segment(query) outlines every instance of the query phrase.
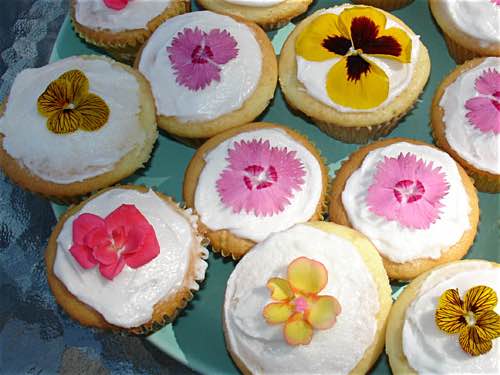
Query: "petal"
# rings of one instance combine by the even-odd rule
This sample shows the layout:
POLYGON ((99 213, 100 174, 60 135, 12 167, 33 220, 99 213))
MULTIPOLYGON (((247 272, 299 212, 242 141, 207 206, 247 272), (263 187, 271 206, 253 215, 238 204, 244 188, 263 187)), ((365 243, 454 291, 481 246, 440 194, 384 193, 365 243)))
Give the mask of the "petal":
POLYGON ((288 279, 292 289, 306 295, 319 293, 326 285, 328 280, 328 274, 324 265, 317 261, 304 257, 299 257, 289 264, 288 269, 288 279))
POLYGON ((89 88, 89 82, 87 78, 84 73, 78 70, 73 70, 66 72, 59 77, 58 80, 65 81, 68 86, 68 93, 67 97, 68 101, 76 105, 88 94, 89 88))
POLYGON ((125 8, 128 4, 129 0, 103 0, 104 4, 109 8, 115 10, 121 10, 125 8))
POLYGON ((466 109, 469 110, 466 115, 470 123, 479 130, 484 133, 491 131, 495 134, 500 134, 500 101, 486 97, 476 97, 468 100, 465 104, 466 109))
POLYGON ((82 116, 77 112, 73 110, 61 110, 50 117, 47 122, 47 128, 54 133, 59 134, 65 134, 75 132, 79 128, 83 121, 82 116))
POLYGON ((294 294, 290 287, 290 286, 287 280, 280 278, 271 278, 266 285, 271 292, 271 297, 273 300, 282 301, 289 300, 293 298, 294 294))
POLYGON ((101 275, 110 280, 114 280, 112 279, 121 272, 125 264, 123 258, 119 258, 117 262, 109 265, 100 264, 99 266, 99 270, 101 274, 101 275))
POLYGON ((77 244, 84 244, 84 237, 91 231, 97 228, 104 228, 105 224, 103 219, 96 215, 88 213, 85 213, 78 216, 73 222, 72 226, 73 232, 72 234, 73 238, 73 242, 77 244))
POLYGON ((441 296, 438 302, 438 307, 441 308, 447 307, 449 305, 460 308, 461 314, 465 313, 465 312, 462 308, 462 302, 459 294, 458 289, 447 289, 441 296))
POLYGON ((142 238, 139 237, 139 235, 134 235, 137 239, 133 240, 130 238, 130 234, 136 231, 130 231, 127 238, 126 251, 122 253, 126 263, 128 266, 135 269, 144 265, 148 263, 152 260, 157 257, 160 252, 160 247, 156 235, 152 226, 149 226, 149 230, 141 226, 142 238), (132 251, 128 250, 128 245, 129 241, 141 241, 140 246, 132 251))
POLYGON ((225 30, 213 29, 206 36, 206 44, 211 50, 213 54, 212 61, 218 64, 225 64, 236 57, 238 55, 237 42, 229 32, 225 30))
POLYGON ((111 239, 105 226, 97 227, 91 230, 85 235, 83 239, 83 243, 87 246, 91 248, 97 248, 97 247, 111 244, 111 239))
POLYGON ((398 61, 402 63, 410 63, 411 59, 412 45, 412 41, 408 34, 401 29, 395 28, 391 28, 381 32, 379 37, 370 43, 367 43, 362 49, 364 53, 379 57, 387 58, 398 61))
POLYGON ((303 320, 303 314, 299 313, 295 313, 285 324, 284 329, 284 335, 286 342, 290 345, 305 345, 309 344, 312 338, 313 334, 313 329, 309 323, 303 320))
POLYGON ((80 266, 85 269, 89 269, 93 267, 97 264, 97 260, 93 257, 92 253, 92 249, 86 246, 74 244, 69 250, 69 251, 73 256, 80 266))
POLYGON ((477 317, 476 323, 476 327, 479 337, 483 340, 492 340, 500 337, 500 317, 497 313, 492 310, 489 310, 477 317))
POLYGON ((367 61, 359 56, 349 56, 348 58, 344 58, 335 64, 330 70, 327 75, 326 89, 329 96, 332 101, 340 105, 356 109, 367 109, 376 107, 385 101, 388 96, 389 88, 389 81, 387 76, 384 71, 375 64, 367 61))
POLYGON ((271 303, 265 306, 263 311, 263 315, 267 323, 272 324, 278 324, 286 322, 293 314, 293 307, 287 303, 280 302, 276 303, 271 303))
POLYGON ((40 114, 46 117, 50 117, 53 116, 63 109, 69 102, 68 94, 69 88, 68 82, 63 80, 55 80, 49 84, 45 91, 39 96, 37 103, 37 107, 40 114))
POLYGON ((309 301, 310 310, 306 312, 305 316, 306 320, 310 323, 313 328, 321 330, 328 329, 332 327, 335 324, 336 318, 341 312, 341 307, 338 301, 334 297, 330 296, 320 296, 309 301))
POLYGON ((355 49, 362 48, 360 44, 364 42, 374 40, 377 36, 379 32, 385 29, 386 22, 386 18, 384 14, 374 8, 368 7, 354 7, 343 10, 339 16, 339 28, 343 31, 344 35, 350 38, 353 42, 355 49))
POLYGON ((338 16, 334 14, 323 14, 314 19, 297 38, 295 47, 296 54, 310 61, 324 61, 332 58, 336 56, 341 56, 348 52, 345 49, 349 36, 338 28, 338 16))
POLYGON ((473 356, 477 356, 481 354, 484 354, 491 350, 492 346, 491 340, 481 340, 475 326, 468 327, 461 331, 459 338, 459 343, 462 349, 469 354, 473 356))
POLYGON ((464 298, 464 307, 466 311, 471 311, 478 316, 488 310, 493 310, 497 303, 497 297, 496 293, 492 288, 482 285, 471 288, 465 295, 464 298))
POLYGON ((447 308, 441 308, 436 310, 435 317, 436 326, 446 333, 450 334, 454 334, 458 333, 468 325, 463 317, 463 311, 459 309, 453 305, 447 305, 447 308))
POLYGON ((500 73, 494 68, 483 71, 480 77, 477 78, 475 82, 475 87, 478 92, 485 95, 490 95, 500 99, 500 73))
POLYGON ((75 109, 82 117, 82 121, 80 125, 80 129, 87 131, 94 131, 100 128, 107 123, 109 118, 110 112, 109 108, 103 99, 96 95, 92 94, 88 94, 83 98, 75 109))
POLYGON ((134 205, 128 204, 123 204, 112 212, 104 219, 109 233, 118 228, 123 227, 126 233, 131 229, 137 227, 142 227, 150 225, 146 218, 142 214, 134 205))

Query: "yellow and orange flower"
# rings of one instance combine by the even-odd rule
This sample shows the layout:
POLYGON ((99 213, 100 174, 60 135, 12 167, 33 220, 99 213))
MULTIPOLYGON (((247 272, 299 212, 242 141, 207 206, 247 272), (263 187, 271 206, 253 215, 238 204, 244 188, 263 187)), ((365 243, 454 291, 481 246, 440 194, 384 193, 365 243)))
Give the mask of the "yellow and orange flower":
POLYGON ((286 342, 290 345, 308 345, 313 337, 313 329, 324 330, 332 327, 341 311, 341 307, 339 303, 334 297, 325 295, 317 295, 326 286, 328 279, 327 271, 323 264, 314 260, 304 257, 299 257, 288 265, 288 280, 280 278, 271 278, 266 285, 271 290, 271 298, 276 301, 265 306, 263 313, 265 320, 270 324, 280 324, 285 323, 283 332, 286 342))
POLYGON ((84 73, 78 70, 72 70, 63 74, 51 83, 38 99, 38 110, 41 115, 48 118, 46 126, 49 130, 57 134, 71 133, 79 129, 87 131, 95 131, 102 127, 108 120, 110 111, 104 100, 98 96, 89 92, 89 82, 84 73))
POLYGON ((491 350, 492 346, 492 341, 500 336, 500 316, 493 310, 497 304, 497 297, 496 293, 492 288, 485 286, 476 286, 467 291, 462 302, 459 294, 458 289, 447 289, 440 298, 435 315, 435 320, 438 327, 443 331, 449 334, 459 334, 459 344, 463 350, 473 356, 484 354, 491 350))
POLYGON ((340 105, 356 109, 368 109, 373 108, 381 104, 387 99, 389 91, 389 79, 384 71, 368 57, 372 56, 390 59, 402 63, 409 63, 411 59, 412 41, 406 32, 399 28, 393 27, 386 29, 386 16, 381 12, 373 8, 363 7, 352 7, 344 10, 338 15, 329 13, 321 15, 314 19, 298 37, 295 48, 298 55, 309 61, 320 62, 335 58, 341 58, 332 67, 327 75, 326 90, 331 100, 340 105))

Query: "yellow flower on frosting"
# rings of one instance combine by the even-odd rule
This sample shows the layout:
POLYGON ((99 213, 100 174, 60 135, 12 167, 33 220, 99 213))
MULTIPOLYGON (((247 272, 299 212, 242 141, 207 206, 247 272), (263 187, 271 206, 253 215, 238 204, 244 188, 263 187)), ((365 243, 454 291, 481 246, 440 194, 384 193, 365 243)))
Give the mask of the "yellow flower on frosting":
POLYGON ((267 286, 271 292, 271 298, 275 301, 265 306, 263 313, 265 320, 270 324, 284 324, 284 335, 286 342, 290 345, 308 345, 313 337, 313 329, 324 330, 332 327, 341 311, 341 307, 338 301, 332 296, 317 294, 326 286, 328 279, 327 271, 323 264, 305 257, 301 257, 294 260, 288 267, 288 280, 280 278, 272 278, 268 281, 267 286))
POLYGON ((496 293, 492 288, 485 286, 477 286, 468 290, 462 302, 459 294, 458 289, 450 289, 445 291, 439 300, 438 307, 435 314, 435 320, 438 327, 443 331, 449 334, 459 334, 459 344, 463 350, 473 356, 477 356, 486 353, 492 349, 492 341, 500 336, 500 316, 493 310, 497 303, 497 298, 496 293))
POLYGON ((378 106, 387 99, 389 91, 389 79, 386 74, 370 57, 380 57, 390 59, 402 63, 409 63, 411 59, 412 41, 406 32, 399 28, 393 27, 386 29, 386 16, 377 9, 366 7, 352 7, 344 10, 338 15, 329 13, 323 14, 315 18, 296 39, 296 53, 307 61, 320 62, 335 58, 341 58, 332 67, 327 74, 326 81, 326 90, 331 100, 340 105, 356 109, 369 109, 378 106))
POLYGON ((89 82, 84 73, 78 70, 72 70, 63 74, 58 78, 50 83, 46 89, 40 96, 37 103, 39 113, 48 119, 46 124, 48 129, 53 132, 59 134, 71 133, 79 129, 86 131, 94 131, 102 127, 108 120, 110 111, 105 101, 98 96, 89 92, 89 82))

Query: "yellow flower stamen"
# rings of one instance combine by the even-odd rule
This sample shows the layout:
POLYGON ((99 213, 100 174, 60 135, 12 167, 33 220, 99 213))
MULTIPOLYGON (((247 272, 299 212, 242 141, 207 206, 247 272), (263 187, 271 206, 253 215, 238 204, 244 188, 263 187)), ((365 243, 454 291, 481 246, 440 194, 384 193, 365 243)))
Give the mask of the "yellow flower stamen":
POLYGON ((476 318, 474 313, 470 311, 464 315, 464 317, 466 321, 469 326, 474 326, 476 323, 476 318))

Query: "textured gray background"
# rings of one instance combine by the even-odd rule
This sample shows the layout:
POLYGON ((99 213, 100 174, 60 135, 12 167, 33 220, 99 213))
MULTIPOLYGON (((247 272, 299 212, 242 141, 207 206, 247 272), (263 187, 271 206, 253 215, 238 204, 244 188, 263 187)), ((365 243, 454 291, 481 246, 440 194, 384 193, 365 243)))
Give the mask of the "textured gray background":
MULTIPOLYGON (((0 374, 194 374, 190 370, 179 364, 141 338, 120 336, 84 328, 75 323, 58 307, 49 291, 45 276, 43 256, 48 237, 56 221, 48 202, 22 190, 15 186, 0 172, 0 374)), ((58 31, 67 11, 68 0, 0 0, 0 101, 7 96, 13 80, 21 70, 46 64, 58 31)))

